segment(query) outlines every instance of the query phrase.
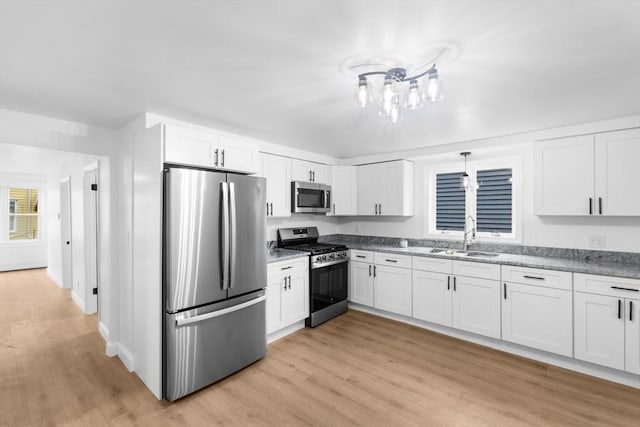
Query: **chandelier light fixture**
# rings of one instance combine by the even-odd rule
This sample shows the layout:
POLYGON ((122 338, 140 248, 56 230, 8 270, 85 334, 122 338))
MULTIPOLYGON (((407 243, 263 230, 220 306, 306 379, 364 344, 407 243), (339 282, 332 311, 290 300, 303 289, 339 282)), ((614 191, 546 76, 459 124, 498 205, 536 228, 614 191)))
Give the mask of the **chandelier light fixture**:
POLYGON ((373 90, 368 77, 375 76, 384 76, 382 89, 376 98, 379 104, 381 116, 388 118, 393 123, 397 123, 401 117, 401 103, 405 109, 414 110, 422 108, 426 102, 437 102, 443 98, 442 84, 438 76, 438 71, 434 63, 427 71, 407 78, 407 70, 403 68, 393 68, 387 71, 374 71, 358 74, 358 85, 356 93, 356 105, 361 108, 366 108, 372 105, 374 100, 373 90), (408 81, 408 87, 401 84, 408 81), (418 80, 424 77, 422 84, 418 80))

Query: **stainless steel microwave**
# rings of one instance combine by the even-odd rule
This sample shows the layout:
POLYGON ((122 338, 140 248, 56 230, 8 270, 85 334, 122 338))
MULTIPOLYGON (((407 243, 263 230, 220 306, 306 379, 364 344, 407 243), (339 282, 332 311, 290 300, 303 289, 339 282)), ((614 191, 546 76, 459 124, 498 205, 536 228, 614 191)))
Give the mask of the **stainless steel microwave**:
POLYGON ((324 184, 299 181, 293 181, 291 184, 291 208, 293 213, 323 213, 330 212, 331 202, 331 186, 324 184))

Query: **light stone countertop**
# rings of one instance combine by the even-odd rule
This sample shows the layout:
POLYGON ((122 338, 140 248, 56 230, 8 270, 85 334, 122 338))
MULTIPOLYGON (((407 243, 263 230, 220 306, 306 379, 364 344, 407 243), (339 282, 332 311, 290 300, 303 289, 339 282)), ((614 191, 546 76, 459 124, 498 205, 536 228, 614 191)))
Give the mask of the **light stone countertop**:
MULTIPOLYGON (((429 257, 507 265, 555 270, 627 278, 640 279, 640 264, 617 263, 554 257, 548 257, 501 253, 494 257, 474 257, 430 253, 433 248, 412 246, 405 248, 395 246, 375 245, 365 243, 343 242, 337 241, 333 243, 344 243, 351 249, 355 249, 404 255, 429 257)), ((471 248, 470 252, 475 251, 471 248)))
POLYGON ((310 256, 308 252, 293 250, 278 248, 272 249, 267 249, 267 264, 275 262, 284 261, 299 258, 306 257, 310 256))

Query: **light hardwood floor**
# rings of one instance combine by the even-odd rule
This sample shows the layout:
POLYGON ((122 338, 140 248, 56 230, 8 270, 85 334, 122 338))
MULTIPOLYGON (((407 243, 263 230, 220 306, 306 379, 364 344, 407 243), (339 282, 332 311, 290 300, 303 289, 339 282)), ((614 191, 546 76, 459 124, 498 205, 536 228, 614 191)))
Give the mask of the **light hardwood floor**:
POLYGON ((0 273, 0 424, 10 426, 33 425, 71 425, 86 426, 115 425, 191 426, 218 425, 320 425, 415 426, 538 425, 543 426, 640 425, 640 391, 478 346, 400 323, 352 311, 315 329, 304 329, 272 344, 265 359, 218 383, 175 403, 159 402, 145 388, 139 379, 125 369, 118 359, 104 357, 104 342, 98 333, 96 316, 84 316, 73 302, 68 291, 61 290, 49 280, 42 269, 18 272, 0 273))

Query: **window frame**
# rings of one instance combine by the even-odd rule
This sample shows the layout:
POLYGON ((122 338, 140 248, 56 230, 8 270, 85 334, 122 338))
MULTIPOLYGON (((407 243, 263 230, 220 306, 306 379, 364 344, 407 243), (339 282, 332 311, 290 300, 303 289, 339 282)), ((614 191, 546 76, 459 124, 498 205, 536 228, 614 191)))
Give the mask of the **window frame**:
POLYGON ((13 233, 17 232, 17 224, 16 217, 17 203, 18 203, 17 199, 9 199, 8 206, 8 233, 13 233), (11 209, 13 203, 14 208, 12 213, 11 209), (13 225, 12 222, 12 218, 13 220, 13 225))
POLYGON ((6 203, 5 208, 6 206, 7 217, 6 221, 2 218, 3 224, 3 235, 0 241, 1 245, 8 245, 25 246, 42 244, 42 238, 43 228, 41 212, 42 212, 43 200, 43 195, 42 186, 40 185, 25 183, 12 183, 3 185, 4 191, 0 193, 4 193, 3 198, 6 203), (38 193, 37 199, 38 209, 36 213, 27 213, 21 214, 19 213, 9 214, 10 210, 10 201, 15 200, 10 198, 10 190, 13 189, 36 190, 38 193), (36 217, 37 219, 38 228, 37 237, 32 239, 10 239, 10 233, 15 232, 10 230, 9 223, 9 216, 16 218, 14 231, 17 227, 17 217, 36 217))
MULTIPOLYGON (((504 157, 501 158, 471 161, 467 162, 467 172, 471 184, 466 193, 465 202, 465 219, 470 215, 477 221, 477 193, 475 183, 477 183, 477 170, 501 169, 510 168, 512 172, 512 229, 511 233, 476 232, 476 241, 487 242, 501 242, 522 243, 522 222, 521 209, 522 187, 522 160, 517 157, 504 157)), ((427 167, 427 179, 428 185, 426 209, 427 216, 425 238, 429 238, 453 240, 463 240, 464 231, 448 231, 436 230, 436 183, 438 174, 457 172, 464 172, 464 164, 460 162, 437 165, 432 168, 427 167)))

